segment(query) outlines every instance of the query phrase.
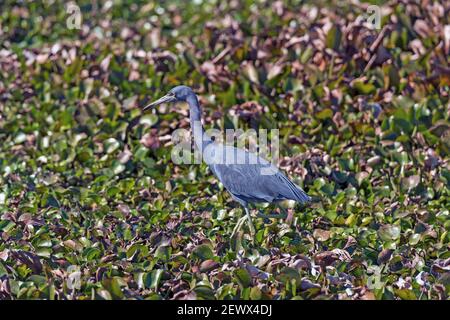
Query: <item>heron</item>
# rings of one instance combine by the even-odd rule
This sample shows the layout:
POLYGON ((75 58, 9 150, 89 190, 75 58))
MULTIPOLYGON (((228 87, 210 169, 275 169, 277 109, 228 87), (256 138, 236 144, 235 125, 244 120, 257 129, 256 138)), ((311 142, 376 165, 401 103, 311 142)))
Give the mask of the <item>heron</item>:
MULTIPOLYGON (((231 238, 239 231, 246 219, 252 236, 254 236, 255 230, 250 213, 249 205, 259 203, 270 203, 289 200, 304 204, 312 199, 297 185, 293 182, 274 165, 270 162, 254 153, 229 145, 221 144, 210 137, 204 130, 201 119, 201 108, 197 96, 189 86, 180 85, 173 88, 165 95, 153 102, 143 107, 143 112, 165 103, 171 103, 184 102, 188 104, 191 130, 193 134, 195 146, 202 152, 203 160, 235 201, 239 203, 244 209, 245 213, 238 221, 232 233, 231 238)), ((276 215, 270 215, 271 219, 276 215)))

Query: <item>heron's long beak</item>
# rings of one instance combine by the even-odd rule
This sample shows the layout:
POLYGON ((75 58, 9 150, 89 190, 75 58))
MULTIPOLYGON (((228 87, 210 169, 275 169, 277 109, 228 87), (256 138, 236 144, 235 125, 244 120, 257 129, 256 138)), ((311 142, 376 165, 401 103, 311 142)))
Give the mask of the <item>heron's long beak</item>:
POLYGON ((145 106, 142 110, 145 111, 147 110, 163 103, 173 102, 175 101, 175 97, 172 95, 165 95, 157 100, 145 106))

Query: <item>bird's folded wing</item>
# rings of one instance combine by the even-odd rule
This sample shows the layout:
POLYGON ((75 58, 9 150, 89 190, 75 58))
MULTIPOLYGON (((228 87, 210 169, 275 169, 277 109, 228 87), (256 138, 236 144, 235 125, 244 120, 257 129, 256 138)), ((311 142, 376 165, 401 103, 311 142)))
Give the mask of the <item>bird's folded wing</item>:
POLYGON ((222 183, 227 190, 235 196, 248 202, 257 201, 271 202, 275 200, 280 200, 291 199, 302 203, 310 200, 309 197, 297 186, 275 168, 270 165, 247 164, 237 165, 216 164, 211 166, 212 171, 222 183), (276 171, 275 174, 269 175, 260 173, 262 169, 270 168, 276 171))
POLYGON ((242 197, 249 201, 266 201, 271 202, 276 196, 269 184, 270 176, 265 176, 260 173, 261 166, 252 164, 236 164, 232 165, 222 164, 216 164, 210 167, 214 173, 228 191, 238 197, 242 197))

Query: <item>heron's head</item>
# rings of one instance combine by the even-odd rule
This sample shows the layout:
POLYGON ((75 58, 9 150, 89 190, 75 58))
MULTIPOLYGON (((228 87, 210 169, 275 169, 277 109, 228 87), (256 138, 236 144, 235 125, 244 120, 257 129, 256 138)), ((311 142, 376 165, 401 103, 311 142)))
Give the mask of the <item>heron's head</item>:
POLYGON ((185 102, 188 97, 193 94, 194 94, 191 88, 187 86, 181 85, 173 88, 164 96, 153 102, 149 104, 143 108, 144 111, 161 104, 163 103, 180 102, 185 102))

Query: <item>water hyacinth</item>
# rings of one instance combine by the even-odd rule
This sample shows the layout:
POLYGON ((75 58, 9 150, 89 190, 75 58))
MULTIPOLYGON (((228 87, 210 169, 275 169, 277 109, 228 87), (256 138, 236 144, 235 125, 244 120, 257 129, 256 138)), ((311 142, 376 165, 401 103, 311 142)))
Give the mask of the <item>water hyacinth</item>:
MULTIPOLYGON (((255 3, 233 1, 215 6, 209 1, 188 1, 178 4, 131 1, 76 1, 81 17, 68 12, 63 2, 21 2, 6 0, 1 3, 0 33, 0 299, 449 299, 450 290, 449 137, 450 47, 448 3, 427 1, 419 7, 412 1, 380 3, 381 20, 368 21, 368 2, 346 6, 337 1, 266 1, 255 3), (253 214, 254 238, 246 224, 230 238, 243 212, 204 163, 183 165, 172 162, 173 134, 177 128, 189 130, 188 107, 181 104, 143 113, 140 107, 183 83, 198 93, 205 129, 279 129, 280 169, 314 200, 308 206, 286 203, 284 220, 253 214)), ((257 210, 267 215, 283 215, 282 209, 257 203, 257 210)))

